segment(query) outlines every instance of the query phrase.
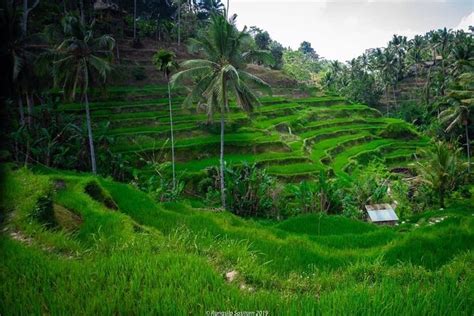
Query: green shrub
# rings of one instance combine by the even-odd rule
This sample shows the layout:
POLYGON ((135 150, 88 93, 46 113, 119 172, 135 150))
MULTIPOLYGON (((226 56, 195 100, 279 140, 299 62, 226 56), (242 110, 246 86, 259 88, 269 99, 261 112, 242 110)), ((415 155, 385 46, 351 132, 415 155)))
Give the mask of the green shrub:
MULTIPOLYGON (((225 168, 225 180, 227 205, 234 214, 241 216, 273 217, 278 194, 275 185, 275 179, 268 175, 265 169, 257 168, 255 164, 250 165, 246 163, 237 167, 229 167, 225 168)), ((208 177, 200 182, 198 186, 200 189, 206 191, 206 197, 217 205, 218 203, 220 183, 219 180, 219 171, 217 167, 209 168, 208 177)))
POLYGON ((30 214, 30 216, 42 224, 49 228, 51 228, 57 225, 54 214, 53 201, 51 195, 47 194, 39 197, 34 208, 30 214))
POLYGON ((392 122, 394 123, 390 123, 381 131, 379 133, 380 136, 386 138, 391 138, 414 139, 418 137, 419 137, 418 133, 408 124, 404 122, 392 122))

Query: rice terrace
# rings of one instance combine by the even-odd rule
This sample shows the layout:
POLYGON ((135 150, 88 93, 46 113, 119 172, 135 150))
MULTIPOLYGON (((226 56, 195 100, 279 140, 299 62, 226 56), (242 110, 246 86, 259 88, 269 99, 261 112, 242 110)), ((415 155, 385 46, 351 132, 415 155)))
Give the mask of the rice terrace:
POLYGON ((2 135, 0 154, 1 193, 0 206, 0 315, 474 315, 474 187, 471 157, 474 132, 474 12, 470 1, 426 3, 422 1, 328 1, 157 0, 111 1, 2 0, 0 6, 2 135), (414 18, 414 11, 427 16, 423 21, 414 18))

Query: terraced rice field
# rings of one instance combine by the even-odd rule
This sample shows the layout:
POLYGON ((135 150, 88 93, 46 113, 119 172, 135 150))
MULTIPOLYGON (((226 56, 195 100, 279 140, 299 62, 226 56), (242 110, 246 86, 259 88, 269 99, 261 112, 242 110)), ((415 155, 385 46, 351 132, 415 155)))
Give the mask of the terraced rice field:
MULTIPOLYGON (((420 137, 413 139, 404 139, 380 135, 389 124, 401 124, 401 120, 383 117, 379 111, 362 104, 352 104, 340 97, 326 96, 296 99, 291 99, 284 96, 261 97, 262 106, 249 114, 240 111, 232 101, 226 119, 225 146, 227 164, 254 163, 266 167, 269 173, 289 181, 304 178, 310 178, 323 170, 344 176, 348 176, 355 165, 368 163, 372 159, 378 158, 391 167, 403 166, 412 158, 417 148, 426 146, 427 140, 420 137)), ((97 98, 96 102, 91 103, 92 118, 95 124, 110 122, 107 134, 116 138, 112 151, 134 156, 136 160, 137 155, 159 151, 163 160, 169 160, 170 153, 168 101, 166 97, 166 87, 158 86, 149 86, 142 88, 124 88, 116 87, 109 90, 107 95, 97 98)), ((200 173, 207 168, 218 164, 219 145, 220 141, 218 117, 213 121, 197 108, 186 108, 182 106, 183 97, 182 92, 175 92, 176 96, 172 101, 174 116, 175 143, 177 154, 177 171, 195 174, 200 173)), ((83 110, 81 104, 64 104, 59 109, 81 115, 83 110)), ((141 172, 152 172, 143 168, 141 172)))

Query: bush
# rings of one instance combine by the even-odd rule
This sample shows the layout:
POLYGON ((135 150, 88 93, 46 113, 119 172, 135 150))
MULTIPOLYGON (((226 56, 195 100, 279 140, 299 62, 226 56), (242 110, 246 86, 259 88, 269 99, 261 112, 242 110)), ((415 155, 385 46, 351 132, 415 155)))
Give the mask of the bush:
POLYGON ((35 207, 32 212, 30 216, 47 227, 50 228, 54 227, 57 225, 54 214, 53 202, 50 194, 47 194, 38 198, 35 207))
POLYGON ((380 132, 379 133, 380 136, 386 138, 394 138, 411 139, 415 139, 420 136, 418 134, 411 126, 404 122, 397 122, 395 123, 390 123, 380 132))
MULTIPOLYGON (((271 217, 278 217, 278 202, 280 190, 277 189, 275 179, 268 175, 265 169, 257 168, 255 164, 250 165, 245 163, 241 166, 237 167, 225 167, 226 200, 227 206, 233 213, 240 216, 271 217)), ((208 201, 218 206, 220 194, 219 170, 216 166, 208 170, 208 177, 202 180, 198 186, 206 195, 208 201)))
POLYGON ((185 183, 180 179, 181 175, 177 173, 176 186, 174 189, 172 179, 167 172, 170 166, 170 163, 159 163, 155 161, 152 161, 141 158, 146 163, 148 167, 155 171, 153 175, 141 173, 135 168, 133 172, 133 180, 131 184, 143 191, 148 193, 156 202, 165 202, 178 200, 184 191, 185 183))

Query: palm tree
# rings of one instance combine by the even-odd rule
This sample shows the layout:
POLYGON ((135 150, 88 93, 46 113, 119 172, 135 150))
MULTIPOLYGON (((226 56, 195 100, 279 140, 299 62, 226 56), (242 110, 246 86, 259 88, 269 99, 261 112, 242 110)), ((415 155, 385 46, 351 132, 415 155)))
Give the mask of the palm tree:
POLYGON ((407 38, 404 36, 393 35, 392 39, 389 43, 389 49, 392 49, 396 58, 397 67, 396 72, 396 82, 397 84, 400 79, 402 79, 404 68, 404 61, 406 50, 405 52, 405 47, 407 43, 407 38))
POLYGON ((55 79, 55 84, 61 83, 66 97, 74 100, 78 89, 80 89, 85 107, 92 172, 97 173, 96 163, 90 114, 88 96, 88 91, 95 74, 97 74, 104 82, 111 69, 110 60, 115 41, 112 37, 105 35, 98 37, 93 36, 94 21, 89 25, 82 23, 78 17, 73 15, 68 15, 62 19, 63 40, 55 49, 56 58, 53 64, 53 72, 55 79))
POLYGON ((439 203, 441 208, 445 208, 445 195, 454 189, 456 185, 460 180, 463 173, 462 170, 462 163, 459 158, 459 153, 460 149, 455 149, 453 150, 449 144, 439 141, 434 144, 431 149, 422 151, 424 159, 416 162, 415 166, 422 181, 433 189, 438 194, 439 203))
POLYGON ((219 0, 201 0, 199 4, 198 5, 199 13, 198 15, 201 19, 206 20, 209 18, 212 13, 223 14, 225 10, 224 4, 219 0))
POLYGON ((137 25, 136 21, 137 17, 137 0, 134 0, 134 14, 133 19, 134 17, 133 30, 133 40, 135 44, 137 42, 137 38, 136 33, 137 27, 136 27, 137 25))
POLYGON ((423 59, 423 51, 424 41, 422 36, 418 35, 416 35, 409 43, 408 53, 408 57, 414 67, 415 73, 415 79, 418 84, 419 71, 418 70, 420 63, 422 63, 423 59))
POLYGON ((168 102, 169 106, 170 128, 171 141, 172 159, 172 170, 173 186, 173 190, 177 189, 176 188, 175 162, 174 134, 173 131, 173 125, 172 104, 171 100, 170 75, 173 70, 177 69, 178 65, 175 61, 175 55, 173 52, 166 50, 159 50, 153 57, 153 62, 158 69, 163 72, 167 82, 168 88, 168 102))
POLYGON ((380 74, 381 79, 384 85, 385 97, 387 101, 387 115, 389 112, 388 91, 389 86, 392 85, 393 101, 396 105, 397 102, 395 93, 396 71, 396 58, 394 52, 390 49, 383 49, 377 48, 374 53, 375 64, 380 74))
POLYGON ((258 51, 242 52, 244 40, 250 36, 245 30, 239 32, 235 25, 235 15, 228 21, 223 15, 212 14, 210 24, 206 36, 199 40, 191 39, 191 48, 201 51, 205 58, 185 61, 180 65, 186 69, 174 75, 171 79, 173 85, 186 77, 193 77, 197 80, 194 88, 185 100, 185 105, 195 100, 200 100, 205 104, 210 118, 215 111, 220 111, 220 178, 221 200, 224 209, 226 205, 224 175, 224 139, 225 115, 228 110, 229 94, 233 94, 239 107, 245 111, 252 111, 254 106, 261 104, 248 84, 269 90, 270 86, 266 82, 244 70, 248 62, 258 59, 270 62, 274 59, 268 51, 258 51))
POLYGON ((474 72, 474 43, 471 37, 467 37, 458 39, 451 49, 450 56, 452 60, 450 67, 451 69, 451 73, 454 77, 458 77, 460 75, 465 72, 474 72))
POLYGON ((449 107, 440 113, 439 116, 441 122, 448 125, 445 131, 450 132, 455 126, 459 125, 463 126, 466 140, 466 145, 468 164, 468 173, 470 173, 470 142, 469 131, 470 115, 471 111, 474 106, 474 76, 471 72, 463 74, 459 78, 458 88, 448 91, 447 99, 449 107))

